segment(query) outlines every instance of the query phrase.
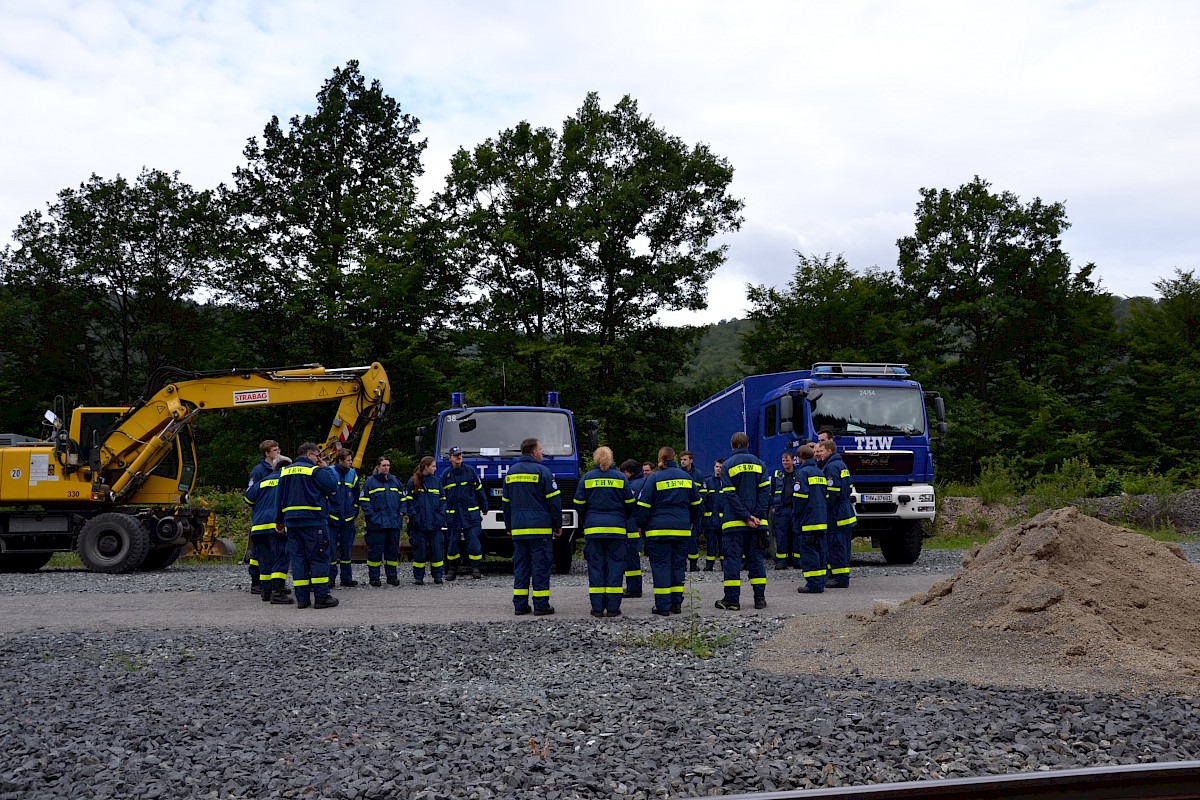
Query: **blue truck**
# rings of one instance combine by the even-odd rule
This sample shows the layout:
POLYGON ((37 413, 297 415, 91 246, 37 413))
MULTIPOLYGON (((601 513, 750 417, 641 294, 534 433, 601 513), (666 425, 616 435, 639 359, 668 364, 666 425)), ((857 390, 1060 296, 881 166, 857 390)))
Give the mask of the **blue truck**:
MULTIPOLYGON (((556 573, 570 572, 576 541, 582 538, 572 500, 581 475, 582 460, 577 443, 574 415, 559 405, 559 392, 547 392, 546 406, 467 406, 463 392, 451 394, 451 408, 440 412, 432 423, 433 453, 439 473, 449 466, 448 451, 453 445, 462 448, 465 463, 475 468, 483 482, 489 505, 482 522, 482 540, 484 553, 508 558, 512 557, 512 541, 504 527, 502 494, 504 477, 520 455, 521 441, 531 437, 540 439, 543 450, 543 464, 552 471, 563 498, 562 536, 554 540, 554 565, 556 573)), ((598 423, 589 419, 586 423, 588 455, 597 447, 598 423)), ((428 427, 419 427, 416 434, 415 449, 418 457, 423 456, 428 427)))
POLYGON ((889 563, 910 564, 918 560, 924 539, 931 534, 935 513, 934 466, 933 450, 946 432, 944 400, 935 392, 927 392, 909 375, 906 364, 819 362, 810 369, 748 376, 689 409, 686 415, 686 442, 700 470, 711 474, 714 459, 727 457, 731 435, 742 430, 748 435, 751 451, 765 462, 770 473, 780 468, 782 453, 806 441, 816 441, 818 431, 829 428, 851 473, 857 518, 856 535, 869 536, 889 563), (927 403, 934 413, 936 436, 931 436, 927 403))

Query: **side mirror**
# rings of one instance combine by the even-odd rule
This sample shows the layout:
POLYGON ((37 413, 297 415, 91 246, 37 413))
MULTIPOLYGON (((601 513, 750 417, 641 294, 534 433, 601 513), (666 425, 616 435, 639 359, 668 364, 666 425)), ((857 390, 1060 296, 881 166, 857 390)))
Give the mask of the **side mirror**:
POLYGON ((424 453, 423 443, 426 430, 425 426, 417 427, 414 442, 414 452, 418 458, 422 457, 424 453))
POLYGON ((934 398, 933 402, 936 419, 940 422, 944 422, 946 418, 944 399, 939 396, 934 398))
POLYGON ((948 431, 948 424, 945 422, 937 422, 937 429, 939 433, 944 436, 948 431))
POLYGON ((787 432, 793 430, 792 422, 794 413, 794 401, 792 396, 789 394, 780 397, 780 409, 779 413, 780 423, 780 431, 787 432))
POLYGON ((44 415, 44 421, 56 430, 60 429, 62 426, 62 421, 59 416, 52 411, 47 410, 44 415))
POLYGON ((823 395, 822 390, 818 388, 814 388, 807 393, 807 399, 810 404, 814 404, 816 400, 820 399, 823 395))

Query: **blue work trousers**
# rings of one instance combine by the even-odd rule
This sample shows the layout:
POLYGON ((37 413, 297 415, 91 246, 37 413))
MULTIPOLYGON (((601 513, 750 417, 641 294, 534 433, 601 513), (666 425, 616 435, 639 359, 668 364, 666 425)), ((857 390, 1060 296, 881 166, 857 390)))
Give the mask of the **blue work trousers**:
POLYGON ((331 521, 329 534, 333 551, 333 558, 330 573, 330 580, 335 581, 340 576, 343 582, 352 579, 352 571, 351 550, 357 531, 354 521, 344 522, 335 522, 331 521))
POLYGON ((442 579, 444 572, 444 542, 442 530, 425 530, 413 527, 410 522, 409 537, 413 550, 413 556, 412 567, 414 580, 423 581, 427 565, 433 579, 442 579))
POLYGON ((774 512, 771 526, 775 541, 776 551, 776 565, 799 566, 801 559, 801 545, 798 528, 793 510, 789 507, 781 507, 774 512))
POLYGON ((646 549, 651 569, 654 592, 655 609, 668 610, 673 606, 681 608, 685 586, 688 553, 690 542, 689 537, 675 536, 648 536, 646 540, 646 549))
POLYGON ((698 560, 700 551, 700 540, 703 527, 702 520, 697 519, 691 526, 691 532, 689 546, 687 555, 690 560, 698 560))
POLYGON ((722 560, 724 576, 724 600, 729 603, 740 604, 741 582, 740 573, 744 558, 754 598, 765 598, 766 576, 762 538, 763 530, 742 527, 724 531, 722 537, 722 560))
POLYGON ((823 591, 825 587, 829 555, 828 550, 829 538, 824 531, 801 533, 801 566, 807 587, 813 590, 823 591))
POLYGON ((634 594, 641 594, 643 590, 643 575, 641 559, 643 548, 643 540, 640 534, 633 537, 627 537, 625 568, 624 574, 626 590, 634 594))
POLYGON ((703 533, 705 544, 704 546, 707 565, 712 565, 721 553, 721 544, 720 546, 721 535, 719 527, 713 526, 703 526, 703 533))
POLYGON ((400 530, 396 528, 369 530, 365 533, 364 539, 367 546, 367 558, 368 576, 370 580, 379 581, 381 566, 385 571, 387 577, 392 578, 397 577, 399 557, 400 530))
POLYGON ((828 553, 827 557, 828 573, 828 581, 843 586, 848 586, 850 577, 851 542, 853 537, 854 525, 850 525, 838 527, 832 515, 828 523, 828 553))
POLYGON ((513 600, 514 608, 519 611, 529 608, 532 588, 532 605, 535 610, 548 607, 550 596, 550 576, 553 559, 553 546, 551 537, 536 535, 513 536, 513 569, 514 579, 513 600))
POLYGON ((592 612, 619 611, 623 594, 623 580, 625 572, 627 543, 627 538, 602 536, 588 536, 585 541, 584 553, 588 568, 589 584, 589 596, 592 612))
POLYGON ((465 551, 471 567, 477 568, 481 566, 482 558, 482 532, 480 523, 470 524, 463 524, 455 519, 459 514, 450 515, 450 522, 446 530, 445 552, 448 566, 457 570, 463 566, 460 559, 465 551))
POLYGON ((301 603, 309 599, 310 588, 317 599, 327 598, 330 592, 329 583, 329 574, 331 547, 326 526, 300 527, 288 526, 288 551, 291 558, 294 591, 297 603, 301 603))

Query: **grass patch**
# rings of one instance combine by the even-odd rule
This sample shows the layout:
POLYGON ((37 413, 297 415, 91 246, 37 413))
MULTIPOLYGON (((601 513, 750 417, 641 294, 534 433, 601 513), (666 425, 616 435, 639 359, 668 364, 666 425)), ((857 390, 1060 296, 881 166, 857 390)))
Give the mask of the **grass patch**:
POLYGON ((699 593, 696 589, 688 589, 685 594, 686 598, 683 615, 680 620, 683 624, 678 626, 674 625, 668 630, 655 631, 649 635, 632 638, 629 643, 636 646, 684 650, 699 658, 706 659, 711 658, 717 649, 732 644, 736 638, 733 633, 718 631, 713 623, 703 620, 698 613, 699 593))

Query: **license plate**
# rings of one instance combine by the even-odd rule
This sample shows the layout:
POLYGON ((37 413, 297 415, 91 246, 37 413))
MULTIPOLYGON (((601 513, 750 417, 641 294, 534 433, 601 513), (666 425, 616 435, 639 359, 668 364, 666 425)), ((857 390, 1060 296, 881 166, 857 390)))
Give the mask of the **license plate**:
POLYGON ((860 495, 859 502, 866 503, 889 503, 894 502, 892 496, 888 494, 865 494, 860 495))
POLYGON ((496 497, 503 497, 503 488, 491 488, 491 496, 496 497))

